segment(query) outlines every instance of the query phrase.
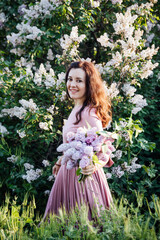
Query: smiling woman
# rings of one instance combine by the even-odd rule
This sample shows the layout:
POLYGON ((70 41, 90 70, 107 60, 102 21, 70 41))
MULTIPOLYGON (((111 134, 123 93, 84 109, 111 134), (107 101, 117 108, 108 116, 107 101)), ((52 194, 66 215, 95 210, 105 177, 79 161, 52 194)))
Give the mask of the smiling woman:
MULTIPOLYGON (((110 102, 105 92, 102 80, 99 73, 92 63, 84 61, 82 62, 73 62, 66 73, 66 84, 68 97, 74 100, 75 105, 63 129, 63 142, 67 144, 67 133, 70 132, 76 133, 79 127, 87 127, 87 121, 91 127, 96 127, 99 131, 103 130, 103 127, 106 127, 111 119, 110 102)), ((68 170, 65 165, 61 165, 62 156, 57 162, 53 168, 53 173, 56 177, 55 181, 50 194, 43 220, 51 213, 58 214, 59 208, 65 207, 66 211, 68 212, 78 204, 79 208, 84 202, 88 208, 88 217, 91 221, 92 217, 93 209, 100 213, 100 209, 108 209, 112 200, 111 194, 108 185, 103 169, 103 166, 108 167, 112 166, 113 162, 110 158, 101 165, 96 166, 90 163, 86 167, 81 170, 82 174, 87 175, 92 175, 92 178, 88 178, 83 182, 78 182, 78 178, 76 174, 77 167, 68 170)))

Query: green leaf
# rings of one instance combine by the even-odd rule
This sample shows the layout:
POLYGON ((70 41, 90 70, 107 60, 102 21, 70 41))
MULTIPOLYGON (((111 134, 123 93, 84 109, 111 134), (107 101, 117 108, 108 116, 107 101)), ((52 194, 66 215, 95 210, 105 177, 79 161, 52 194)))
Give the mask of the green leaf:
POLYGON ((143 129, 138 126, 139 125, 134 125, 134 127, 136 131, 135 138, 139 135, 139 133, 143 132, 143 129))
POLYGON ((133 135, 133 131, 131 130, 127 130, 128 134, 129 134, 130 142, 133 143, 132 139, 133 135))
POLYGON ((79 176, 81 173, 81 168, 78 168, 76 171, 76 175, 79 176))
POLYGON ((94 154, 92 158, 94 164, 95 163, 99 163, 99 160, 97 156, 95 155, 94 154))
POLYGON ((122 138, 119 134, 117 134, 117 138, 116 149, 118 147, 121 142, 122 138))

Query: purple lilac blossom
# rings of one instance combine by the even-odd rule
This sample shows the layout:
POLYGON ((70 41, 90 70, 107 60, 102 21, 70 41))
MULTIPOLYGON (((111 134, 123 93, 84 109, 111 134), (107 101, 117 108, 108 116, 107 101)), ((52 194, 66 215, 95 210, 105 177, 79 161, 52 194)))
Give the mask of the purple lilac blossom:
POLYGON ((61 164, 64 165, 65 165, 65 162, 66 164, 69 159, 69 157, 65 156, 67 155, 64 155, 61 161, 61 164))
POLYGON ((65 153, 64 155, 68 157, 72 157, 72 156, 75 152, 76 150, 73 148, 69 148, 65 153))
POLYGON ((74 140, 75 138, 75 133, 71 132, 68 132, 67 135, 67 142, 70 142, 74 140))
POLYGON ((78 141, 76 141, 76 146, 74 147, 78 150, 80 150, 82 147, 82 142, 78 141))
POLYGON ((75 140, 78 141, 85 142, 85 133, 82 132, 80 133, 77 132, 75 135, 75 140))
POLYGON ((70 170, 75 167, 75 163, 70 159, 67 163, 66 169, 67 168, 69 170, 70 170))
POLYGON ((87 136, 85 139, 85 141, 87 145, 91 145, 92 143, 96 138, 94 135, 89 135, 91 136, 87 136))
POLYGON ((80 160, 79 165, 81 168, 84 168, 90 164, 90 159, 87 155, 83 155, 82 159, 80 160))
POLYGON ((78 160, 82 158, 82 153, 80 151, 76 151, 72 156, 73 161, 74 160, 78 160))
POLYGON ((91 146, 86 146, 84 149, 84 153, 89 156, 93 156, 93 147, 91 146))
POLYGON ((67 150, 71 147, 70 146, 68 143, 64 143, 60 145, 57 149, 58 152, 62 152, 67 150))
POLYGON ((96 139, 97 136, 96 131, 97 133, 97 128, 95 127, 92 128, 87 131, 87 136, 94 136, 96 139))

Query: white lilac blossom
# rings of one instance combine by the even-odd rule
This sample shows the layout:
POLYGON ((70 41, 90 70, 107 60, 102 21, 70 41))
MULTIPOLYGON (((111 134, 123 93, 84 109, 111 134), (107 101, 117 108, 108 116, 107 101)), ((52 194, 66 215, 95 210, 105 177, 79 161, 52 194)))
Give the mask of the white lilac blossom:
POLYGON ((30 21, 30 19, 35 19, 39 18, 42 19, 45 17, 43 16, 49 15, 51 14, 51 10, 52 11, 62 3, 62 1, 60 0, 49 0, 51 1, 45 0, 41 0, 40 2, 36 2, 36 4, 29 6, 28 10, 27 8, 23 9, 24 15, 25 13, 24 17, 25 19, 30 21))
POLYGON ((2 109, 1 114, 4 116, 9 115, 11 117, 15 116, 19 118, 19 119, 23 119, 26 115, 27 113, 26 109, 22 108, 24 107, 19 107, 15 106, 14 108, 6 109, 2 109))
POLYGON ((34 166, 28 163, 24 163, 25 170, 29 170, 34 168, 34 166))
POLYGON ((30 100, 28 101, 24 99, 20 99, 22 100, 19 100, 19 103, 24 107, 22 108, 27 109, 34 113, 37 112, 35 111, 39 109, 38 108, 36 104, 34 103, 32 99, 28 99, 30 100))
POLYGON ((111 66, 118 67, 120 64, 121 63, 123 62, 123 57, 118 51, 114 54, 113 52, 112 55, 112 59, 108 62, 107 62, 106 66, 111 66))
POLYGON ((56 89, 57 87, 57 91, 60 87, 63 82, 64 84, 65 76, 66 74, 63 72, 62 72, 58 74, 58 77, 56 85, 57 86, 56 89))
POLYGON ((37 170, 31 169, 26 171, 26 175, 22 175, 22 178, 26 180, 27 182, 31 183, 33 181, 37 180, 42 174, 42 170, 40 169, 35 169, 37 170))
POLYGON ((112 174, 119 178, 120 178, 124 175, 124 171, 122 170, 121 166, 116 166, 118 167, 113 167, 112 170, 112 174))
POLYGON ((65 91, 62 91, 61 98, 60 99, 62 102, 66 99, 67 95, 65 91))
POLYGON ((136 105, 132 110, 132 113, 135 114, 140 111, 141 111, 142 108, 148 105, 145 98, 144 100, 143 97, 143 96, 139 94, 136 94, 134 97, 129 100, 129 102, 130 102, 136 105))
POLYGON ((14 155, 13 155, 9 157, 8 156, 7 161, 14 163, 18 160, 18 156, 14 155))
POLYGON ((126 127, 128 123, 125 121, 120 120, 120 122, 119 122, 121 126, 121 127, 125 128, 126 127))
POLYGON ((47 59, 49 60, 53 60, 54 59, 52 50, 50 49, 49 48, 47 55, 47 59))
POLYGON ((21 4, 23 5, 20 5, 18 9, 18 13, 21 15, 24 15, 25 12, 23 11, 26 9, 26 5, 25 4, 21 4))
POLYGON ((114 82, 109 86, 111 87, 107 87, 105 84, 105 88, 108 95, 111 99, 115 98, 119 93, 118 84, 115 82, 114 82))
POLYGON ((151 71, 159 65, 159 63, 157 63, 153 64, 150 59, 149 61, 146 61, 148 62, 144 65, 143 66, 141 70, 141 71, 140 75, 141 79, 147 78, 154 73, 152 72, 154 71, 151 71))
POLYGON ((54 175, 50 175, 47 180, 49 181, 53 181, 54 177, 54 175))
POLYGON ((136 90, 137 89, 129 84, 131 83, 125 83, 122 88, 122 89, 125 94, 125 95, 130 97, 133 96, 136 90))
POLYGON ((45 67, 48 72, 51 68, 52 67, 49 61, 48 60, 45 64, 45 67))
POLYGON ((128 10, 127 10, 124 15, 121 13, 116 13, 117 22, 112 24, 114 25, 113 26, 116 34, 124 34, 125 38, 129 38, 133 34, 134 28, 132 25, 137 18, 139 16, 135 15, 132 16, 130 11, 128 10))
MULTIPOLYGON (((148 47, 147 49, 141 51, 140 53, 140 57, 145 60, 146 59, 152 59, 152 57, 158 53, 158 51, 159 47, 155 48, 155 47, 154 43, 151 47, 152 48, 148 47)), ((151 63, 150 61, 149 63, 151 63)), ((152 67, 152 64, 151 65, 152 67)))
POLYGON ((123 0, 111 0, 112 2, 112 4, 118 4, 116 3, 121 4, 122 4, 123 0))
POLYGON ((153 32, 152 34, 148 35, 146 41, 145 46, 147 46, 148 47, 152 41, 155 35, 153 32))
POLYGON ((0 132, 3 138, 4 136, 4 135, 9 133, 7 129, 5 129, 7 128, 3 126, 1 122, 0 123, 0 132))
POLYGON ((100 6, 100 0, 94 1, 95 0, 90 0, 91 6, 91 7, 96 8, 100 6))
POLYGON ((45 190, 44 193, 44 195, 49 195, 50 194, 50 190, 45 190))
POLYGON ((78 27, 76 26, 74 27, 72 27, 72 31, 71 31, 70 35, 65 34, 61 39, 60 37, 60 46, 62 47, 63 51, 63 52, 64 57, 69 49, 70 51, 70 55, 73 57, 77 55, 78 51, 79 43, 83 41, 86 36, 83 34, 79 36, 78 35, 78 27), (76 42, 77 43, 76 46, 72 44, 76 42))
POLYGON ((54 110, 55 106, 53 105, 52 105, 46 110, 52 114, 54 114, 54 110))
POLYGON ((112 178, 112 174, 110 173, 106 173, 105 175, 107 179, 111 179, 112 178))
POLYGON ((19 32, 17 33, 10 33, 12 34, 7 36, 7 40, 12 43, 13 47, 16 47, 17 45, 26 44, 24 43, 28 40, 26 39, 37 40, 41 40, 41 36, 45 33, 39 29, 35 26, 30 26, 28 21, 27 23, 22 22, 22 23, 17 25, 16 27, 19 32))
POLYGON ((112 50, 114 48, 114 44, 113 44, 109 41, 109 37, 108 37, 107 33, 104 33, 104 34, 99 37, 101 38, 97 38, 97 41, 101 43, 101 46, 106 47, 110 47, 112 50))
POLYGON ((50 164, 48 160, 43 160, 42 163, 44 166, 45 167, 50 166, 50 164))
POLYGON ((23 131, 17 130, 17 132, 20 138, 24 138, 26 136, 25 131, 23 131))
POLYGON ((44 130, 49 130, 48 125, 48 123, 46 122, 40 122, 39 125, 40 128, 44 130))
POLYGON ((0 15, 0 29, 3 28, 4 24, 6 21, 6 17, 4 12, 1 12, 0 15))
POLYGON ((122 155, 122 151, 121 150, 117 150, 114 154, 114 155, 118 160, 121 159, 122 155))

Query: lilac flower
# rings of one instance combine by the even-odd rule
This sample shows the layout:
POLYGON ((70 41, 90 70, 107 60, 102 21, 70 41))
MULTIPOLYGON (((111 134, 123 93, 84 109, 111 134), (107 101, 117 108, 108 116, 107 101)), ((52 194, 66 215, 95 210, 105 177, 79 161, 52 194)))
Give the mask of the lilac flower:
POLYGON ((97 133, 97 128, 95 127, 92 128, 87 131, 87 136, 94 136, 96 139, 97 136, 96 131, 97 133))
POLYGON ((124 170, 123 172, 121 166, 118 165, 117 167, 113 167, 112 169, 112 173, 118 177, 119 178, 121 178, 124 174, 124 170))
POLYGON ((75 167, 75 163, 70 159, 67 163, 66 169, 67 168, 69 170, 70 170, 75 167))
POLYGON ((74 140, 69 143, 69 144, 71 148, 76 148, 77 144, 77 141, 74 140))
POLYGON ((92 143, 96 138, 94 135, 89 135, 91 136, 87 136, 85 139, 85 141, 87 145, 91 145, 92 143))
POLYGON ((84 134, 85 136, 86 133, 84 129, 85 128, 80 127, 77 129, 77 133, 84 134))
POLYGON ((70 148, 65 152, 65 156, 69 157, 73 157, 72 156, 75 152, 76 151, 75 148, 70 148))
POLYGON ((82 158, 82 153, 80 151, 77 151, 72 155, 72 159, 76 161, 82 158))
POLYGON ((78 131, 75 135, 75 140, 78 141, 85 142, 85 133, 81 132, 78 133, 78 131))
POLYGON ((67 142, 72 142, 70 141, 74 140, 75 136, 75 133, 71 132, 68 132, 67 135, 67 142))
POLYGON ((78 141, 76 141, 76 146, 74 147, 78 150, 80 150, 82 147, 82 142, 78 141))
POLYGON ((93 154, 93 147, 91 146, 86 146, 84 149, 84 153, 89 156, 92 156, 93 154))
POLYGON ((112 178, 112 174, 111 173, 107 173, 105 174, 107 179, 108 179, 112 178))
POLYGON ((69 157, 65 155, 64 155, 61 161, 61 164, 64 165, 65 165, 65 162, 66 164, 69 159, 69 157))
POLYGON ((57 149, 58 152, 62 152, 68 150, 70 147, 68 143, 63 143, 65 144, 61 144, 57 149))
POLYGON ((84 168, 90 164, 90 158, 86 155, 84 155, 81 160, 80 159, 79 166, 82 168, 84 168))

